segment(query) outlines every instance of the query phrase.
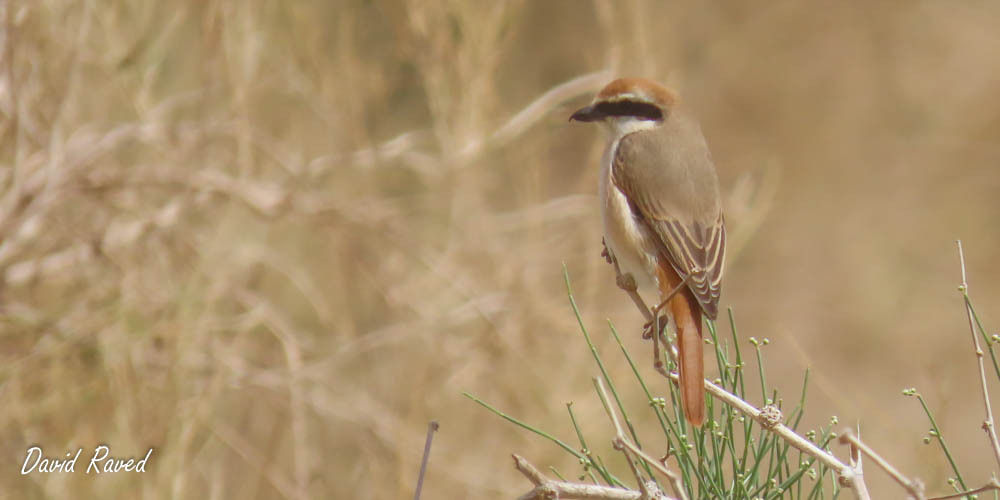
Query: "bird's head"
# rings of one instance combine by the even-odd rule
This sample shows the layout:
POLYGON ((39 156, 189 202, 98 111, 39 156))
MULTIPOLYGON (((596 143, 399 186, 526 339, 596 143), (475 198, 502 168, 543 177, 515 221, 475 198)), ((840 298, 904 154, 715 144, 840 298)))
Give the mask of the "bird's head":
POLYGON ((570 121, 597 122, 604 124, 614 135, 619 136, 635 131, 660 126, 680 99, 673 91, 654 81, 641 78, 622 78, 613 81, 604 87, 596 96, 591 104, 578 110, 570 117, 570 121))

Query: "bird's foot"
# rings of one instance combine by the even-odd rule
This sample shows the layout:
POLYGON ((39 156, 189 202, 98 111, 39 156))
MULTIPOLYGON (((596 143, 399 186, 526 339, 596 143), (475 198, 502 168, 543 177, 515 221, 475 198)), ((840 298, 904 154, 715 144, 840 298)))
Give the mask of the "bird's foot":
POLYGON ((605 259, 608 264, 614 264, 614 259, 607 246, 606 242, 604 238, 602 238, 602 249, 601 256, 605 259))
POLYGON ((646 340, 653 338, 654 330, 658 329, 658 338, 662 338, 669 321, 666 315, 658 315, 654 309, 654 319, 644 324, 642 338, 646 340))

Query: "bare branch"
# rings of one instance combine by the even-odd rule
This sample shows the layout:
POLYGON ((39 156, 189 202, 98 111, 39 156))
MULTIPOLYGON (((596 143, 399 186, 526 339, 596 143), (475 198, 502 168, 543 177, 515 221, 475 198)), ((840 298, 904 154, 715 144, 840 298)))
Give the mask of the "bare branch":
POLYGON ((519 497, 519 500, 548 499, 554 498, 569 499, 612 500, 639 500, 643 494, 639 491, 592 484, 574 483, 552 480, 546 477, 525 459, 517 454, 512 454, 516 468, 536 486, 531 491, 519 497))
MULTIPOLYGON (((856 495, 859 500, 870 500, 870 496, 864 479, 863 462, 862 452, 858 446, 851 444, 850 449, 849 463, 855 473, 855 487, 856 495)), ((858 431, 860 435, 860 425, 858 431)))
POLYGON ((996 478, 992 478, 986 485, 972 490, 941 496, 929 498, 926 500, 942 500, 965 497, 990 490, 1000 491, 1000 483, 996 478))
MULTIPOLYGON (((769 405, 761 409, 757 408, 706 379, 705 384, 706 391, 742 413, 760 423, 762 427, 788 442, 793 447, 815 458, 838 473, 845 484, 853 486, 855 473, 853 469, 839 460, 832 454, 820 448, 811 442, 780 422, 781 418, 780 411, 775 406, 769 405)), ((657 371, 672 381, 679 382, 679 375, 674 372, 669 372, 660 365, 657 371)))
MULTIPOLYGON (((616 437, 614 441, 616 449, 626 450, 641 458, 669 480, 675 495, 683 500, 687 500, 682 485, 678 476, 667 469, 663 463, 650 457, 627 438, 615 411, 611 405, 604 386, 603 379, 598 377, 595 380, 603 403, 608 412, 616 431, 616 437)), ((626 452, 626 457, 631 464, 631 459, 626 452)), ((640 477, 640 485, 643 484, 640 477)))
POLYGON ((997 436, 988 390, 984 362, 984 353, 981 347, 976 333, 974 317, 968 293, 968 287, 964 254, 961 240, 956 240, 959 254, 962 280, 959 290, 963 295, 964 302, 979 369, 981 388, 986 419, 981 426, 987 432, 997 464, 1000 466, 1000 443, 997 436))
POLYGON ((838 440, 842 444, 850 444, 853 450, 855 448, 870 458, 881 468, 906 490, 910 497, 919 500, 926 500, 923 483, 916 479, 908 479, 882 457, 864 443, 849 429, 845 429, 841 434, 838 440))

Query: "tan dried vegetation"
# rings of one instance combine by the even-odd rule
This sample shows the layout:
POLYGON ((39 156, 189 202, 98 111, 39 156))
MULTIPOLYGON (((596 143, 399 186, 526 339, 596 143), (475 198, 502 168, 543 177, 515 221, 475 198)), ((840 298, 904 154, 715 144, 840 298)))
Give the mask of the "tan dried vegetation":
POLYGON ((972 288, 987 325, 996 325, 1000 264, 1000 62, 1000 5, 989 2, 680 2, 403 0, 372 2, 14 0, 3 2, 0 81, 0 497, 19 498, 405 498, 413 494, 427 421, 441 421, 424 487, 424 498, 512 497, 524 488, 507 455, 514 451, 575 476, 576 465, 552 446, 509 426, 459 395, 469 390, 523 419, 571 437, 563 404, 573 399, 584 426, 605 433, 601 409, 590 393, 592 368, 565 300, 560 265, 565 261, 590 328, 605 333, 604 317, 629 333, 632 352, 647 352, 638 337, 640 320, 600 256, 595 170, 603 142, 592 129, 567 125, 568 112, 613 74, 645 75, 678 87, 700 116, 723 181, 733 240, 722 305, 734 308, 743 335, 768 337, 769 380, 796 394, 804 366, 815 375, 809 416, 817 426, 836 413, 843 424, 861 420, 865 439, 907 471, 941 482, 940 454, 921 446, 925 418, 899 390, 916 385, 933 402, 970 474, 988 473, 974 398, 976 374, 969 358, 953 240, 964 238, 972 288), (156 448, 146 474, 18 474, 27 446, 40 443, 50 456, 103 443, 125 456, 156 448))

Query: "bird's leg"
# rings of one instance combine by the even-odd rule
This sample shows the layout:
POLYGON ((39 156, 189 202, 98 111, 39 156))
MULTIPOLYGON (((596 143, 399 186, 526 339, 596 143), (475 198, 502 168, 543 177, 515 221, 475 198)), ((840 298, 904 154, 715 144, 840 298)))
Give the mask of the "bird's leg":
POLYGON ((661 325, 657 330, 667 326, 667 320, 666 316, 657 316, 658 310, 649 308, 639 295, 635 282, 635 278, 630 274, 623 274, 619 273, 616 279, 618 283, 618 287, 625 291, 646 320, 646 324, 642 325, 642 338, 649 339, 652 335, 654 323, 661 325))
POLYGON ((646 305, 637 291, 637 284, 633 276, 629 273, 622 273, 616 258, 607 246, 606 242, 602 237, 602 242, 603 250, 601 255, 609 263, 613 265, 616 276, 616 285, 627 293, 647 321, 647 325, 644 329, 643 338, 649 338, 645 331, 655 318, 652 312, 646 305))
MULTIPOLYGON (((692 275, 701 271, 696 265, 690 273, 685 276, 678 285, 675 286, 663 299, 660 303, 651 310, 651 317, 658 319, 661 317, 659 313, 688 283, 692 275)), ((648 339, 653 333, 653 321, 647 316, 648 321, 643 330, 643 338, 648 339)), ((663 335, 662 328, 659 331, 659 335, 663 335)), ((663 326, 665 327, 667 323, 664 321, 663 326)))
MULTIPOLYGON (((659 363, 659 349, 657 343, 657 338, 665 345, 669 345, 664 332, 668 323, 667 317, 658 314, 665 304, 661 304, 653 309, 648 308, 637 291, 637 284, 633 276, 629 273, 622 274, 617 260, 607 247, 606 242, 602 237, 603 249, 601 255, 609 263, 613 265, 616 275, 616 285, 626 292, 643 315, 646 322, 643 327, 643 339, 654 338, 654 352, 655 362, 659 363), (655 330, 657 334, 653 335, 655 330)), ((668 301, 679 291, 679 287, 667 297, 668 301)), ((687 284, 685 279, 680 286, 687 284)))
POLYGON ((674 287, 671 291, 657 306, 653 308, 652 313, 655 315, 663 308, 687 285, 691 278, 696 273, 701 271, 696 265, 689 274, 685 276, 678 285, 674 287))
MULTIPOLYGON (((652 337, 654 345, 653 358, 654 368, 661 373, 666 374, 666 368, 661 358, 661 349, 660 345, 664 346, 664 350, 667 352, 668 358, 676 364, 678 364, 678 357, 675 346, 671 345, 666 334, 665 322, 660 329, 658 335, 652 335, 651 327, 648 332, 644 330, 644 339, 648 335, 652 337)), ((665 315, 658 318, 666 319, 665 315)))
MULTIPOLYGON (((616 277, 616 285, 628 294, 646 320, 643 329, 643 339, 653 338, 654 344, 654 364, 659 370, 663 365, 660 356, 660 343, 669 347, 668 352, 669 358, 676 362, 676 355, 665 334, 666 327, 668 323, 666 315, 661 316, 657 313, 664 307, 665 302, 652 309, 647 306, 637 291, 637 284, 633 276, 629 273, 622 273, 615 257, 607 246, 606 241, 602 238, 602 251, 601 255, 608 263, 613 265, 616 277)), ((680 290, 680 286, 686 285, 686 279, 667 297, 667 302, 680 290)))
MULTIPOLYGON (((661 303, 651 309, 650 314, 647 318, 654 318, 648 320, 643 329, 643 338, 647 339, 654 335, 654 322, 660 325, 662 320, 662 325, 655 329, 659 333, 655 336, 662 337, 668 322, 666 315, 660 315, 660 311, 667 305, 674 296, 681 291, 683 287, 687 284, 688 278, 685 278, 675 287, 671 291, 664 299, 661 303)), ((663 342, 667 344, 665 337, 663 342)))
POLYGON ((659 312, 659 308, 654 308, 649 310, 647 317, 648 319, 644 325, 642 338, 645 339, 654 338, 654 343, 657 338, 662 338, 669 321, 667 316, 658 314, 659 312), (659 333, 658 335, 654 335, 654 331, 659 333))
MULTIPOLYGON (((659 313, 690 281, 690 277, 701 270, 696 265, 689 274, 683 278, 679 284, 674 287, 658 305, 651 310, 651 314, 656 318, 660 317, 659 313)), ((659 355, 659 351, 657 347, 657 339, 668 347, 668 352, 670 359, 676 363, 678 361, 677 357, 676 348, 670 344, 664 333, 665 328, 658 329, 658 333, 654 338, 654 347, 656 350, 654 353, 654 364, 658 369, 662 366, 659 355)), ((651 322, 644 327, 644 332, 643 337, 647 339, 649 335, 653 335, 651 322)))
MULTIPOLYGON (((607 246, 606 242, 602 237, 602 243, 603 249, 601 256, 605 258, 607 262, 613 265, 616 275, 616 282, 617 286, 626 292, 643 315, 646 322, 643 327, 643 339, 657 338, 653 335, 654 328, 658 331, 660 337, 668 322, 666 316, 659 316, 659 311, 664 306, 662 304, 653 309, 648 308, 637 291, 637 283, 631 273, 622 273, 617 260, 607 246)), ((677 293, 674 291, 667 300, 677 293)))
MULTIPOLYGON (((659 342, 661 339, 661 335, 652 335, 653 341, 653 352, 654 368, 659 370, 662 366, 662 362, 660 358, 660 347, 659 342)), ((644 335, 645 337, 645 330, 644 335)))
POLYGON ((656 314, 666 306, 670 301, 674 297, 687 285, 688 278, 684 278, 676 287, 674 287, 671 291, 659 304, 652 309, 652 313, 656 314))
POLYGON ((676 346, 670 344, 669 340, 664 332, 665 331, 661 331, 660 340, 666 348, 668 356, 675 364, 679 364, 677 351, 676 346))

